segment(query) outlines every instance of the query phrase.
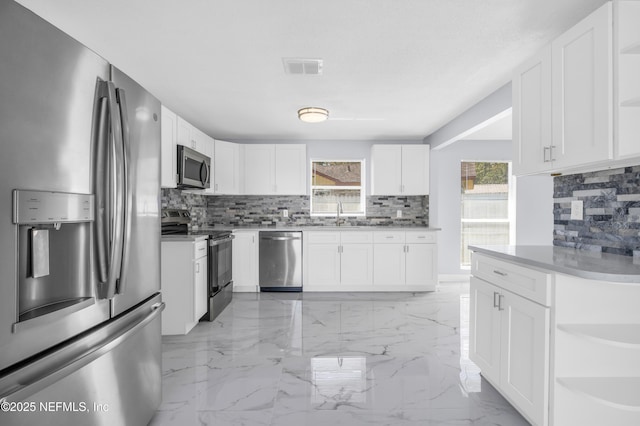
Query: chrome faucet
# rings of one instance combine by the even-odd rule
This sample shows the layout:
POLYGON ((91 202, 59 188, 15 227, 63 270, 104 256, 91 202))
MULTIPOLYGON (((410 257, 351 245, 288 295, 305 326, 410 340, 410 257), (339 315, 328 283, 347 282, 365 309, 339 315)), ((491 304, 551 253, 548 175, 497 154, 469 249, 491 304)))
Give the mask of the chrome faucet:
POLYGON ((336 226, 340 226, 343 221, 343 220, 340 215, 344 213, 343 208, 342 202, 340 201, 338 201, 337 206, 336 225, 336 226))

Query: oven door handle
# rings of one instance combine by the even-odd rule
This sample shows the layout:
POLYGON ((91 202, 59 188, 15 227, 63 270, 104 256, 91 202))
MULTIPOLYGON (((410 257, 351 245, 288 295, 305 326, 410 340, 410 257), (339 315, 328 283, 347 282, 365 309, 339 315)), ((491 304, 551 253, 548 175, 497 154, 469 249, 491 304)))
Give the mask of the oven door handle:
POLYGON ((223 239, 219 239, 215 240, 216 239, 210 239, 209 242, 209 246, 215 246, 230 242, 234 239, 235 239, 235 236, 231 235, 230 236, 223 239))

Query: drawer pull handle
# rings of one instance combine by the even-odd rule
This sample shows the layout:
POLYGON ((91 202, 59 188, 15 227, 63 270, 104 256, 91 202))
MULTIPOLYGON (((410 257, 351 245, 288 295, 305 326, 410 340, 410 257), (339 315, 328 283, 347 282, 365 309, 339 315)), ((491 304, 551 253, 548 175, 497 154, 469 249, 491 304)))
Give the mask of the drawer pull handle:
POLYGON ((498 308, 499 306, 499 299, 500 295, 498 292, 494 292, 493 295, 493 306, 494 308, 498 308))
POLYGON ((394 237, 392 236, 387 236, 384 238, 388 239, 392 239, 394 237))
POLYGON ((493 270, 494 273, 501 276, 506 277, 508 274, 498 270, 493 270))

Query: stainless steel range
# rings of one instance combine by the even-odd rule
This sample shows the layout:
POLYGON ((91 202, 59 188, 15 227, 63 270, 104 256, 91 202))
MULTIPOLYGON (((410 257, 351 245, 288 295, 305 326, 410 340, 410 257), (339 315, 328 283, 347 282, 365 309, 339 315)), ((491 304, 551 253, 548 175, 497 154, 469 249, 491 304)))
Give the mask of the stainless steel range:
POLYGON ((208 272, 207 276, 209 292, 209 297, 207 313, 200 320, 213 321, 225 308, 232 300, 233 285, 232 276, 232 241, 234 237, 230 231, 208 228, 203 228, 196 230, 188 228, 191 222, 190 211, 182 209, 163 209, 162 214, 162 235, 208 235, 208 272))

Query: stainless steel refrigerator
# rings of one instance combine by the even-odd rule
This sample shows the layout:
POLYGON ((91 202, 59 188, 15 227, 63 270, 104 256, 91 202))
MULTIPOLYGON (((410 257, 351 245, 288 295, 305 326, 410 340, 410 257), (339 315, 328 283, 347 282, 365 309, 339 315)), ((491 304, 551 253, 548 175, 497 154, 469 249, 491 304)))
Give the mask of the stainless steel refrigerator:
POLYGON ((160 103, 133 80, 86 47, 11 0, 0 0, 0 423, 4 425, 143 425, 149 422, 161 400, 161 361, 160 314, 164 306, 160 294, 160 205, 159 194, 160 160, 160 103))

